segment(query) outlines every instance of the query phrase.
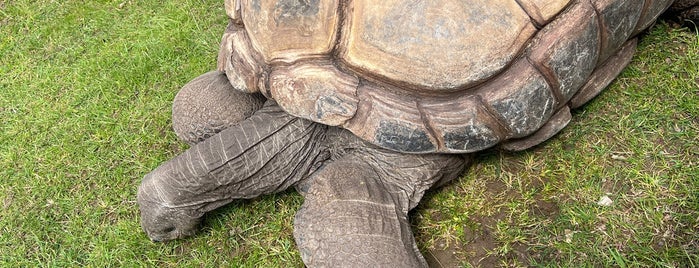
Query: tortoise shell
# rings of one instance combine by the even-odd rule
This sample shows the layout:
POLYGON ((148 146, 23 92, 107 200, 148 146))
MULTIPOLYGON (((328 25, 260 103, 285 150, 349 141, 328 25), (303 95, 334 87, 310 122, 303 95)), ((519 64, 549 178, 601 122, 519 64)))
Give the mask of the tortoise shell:
POLYGON ((360 0, 226 0, 226 10, 230 21, 222 39, 218 65, 235 88, 248 92, 259 92, 274 100, 290 114, 328 125, 343 127, 369 142, 396 151, 414 153, 464 153, 477 151, 500 144, 506 149, 521 150, 543 141, 561 129, 570 119, 569 108, 580 106, 601 91, 632 58, 636 42, 632 37, 647 27, 671 4, 671 0, 440 0, 423 1, 385 0, 380 1, 360 0))

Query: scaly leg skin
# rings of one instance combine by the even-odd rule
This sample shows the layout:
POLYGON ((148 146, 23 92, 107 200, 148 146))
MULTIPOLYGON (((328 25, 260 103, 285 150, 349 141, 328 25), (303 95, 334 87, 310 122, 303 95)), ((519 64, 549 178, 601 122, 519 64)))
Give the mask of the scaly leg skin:
POLYGON ((141 225, 150 238, 155 241, 165 241, 193 235, 203 214, 231 202, 235 199, 245 199, 281 191, 291 186, 314 170, 328 157, 320 144, 326 131, 325 126, 288 115, 273 102, 268 102, 264 107, 249 118, 224 130, 187 150, 182 154, 166 162, 145 176, 138 190, 138 201, 141 212, 141 225))
POLYGON ((231 176, 245 176, 245 169, 264 171, 275 166, 287 165, 295 166, 291 162, 268 157, 240 154, 246 150, 259 151, 274 143, 277 138, 282 142, 291 142, 288 146, 275 148, 283 151, 288 156, 310 153, 303 148, 304 143, 316 139, 323 131, 316 126, 311 127, 309 122, 300 121, 287 115, 272 103, 253 118, 244 122, 263 106, 264 98, 258 94, 247 94, 234 89, 222 72, 213 71, 199 76, 184 86, 177 95, 173 103, 172 114, 173 128, 180 139, 195 146, 181 156, 166 163, 145 177, 139 190, 138 197, 141 208, 143 228, 153 240, 164 241, 193 234, 203 213, 228 202, 237 195, 255 195, 268 192, 274 184, 281 190, 298 179, 296 175, 276 177, 280 180, 276 182, 268 181, 257 186, 251 184, 251 180, 259 179, 259 175, 237 178, 231 176), (229 187, 250 188, 257 188, 252 190, 241 189, 234 195, 219 195, 215 197, 206 197, 229 187), (228 128, 232 128, 203 145, 195 145, 228 128), (265 163, 270 166, 246 166, 245 161, 255 161, 259 164, 265 163), (285 138, 273 136, 276 132, 282 133, 295 132, 285 138), (225 171, 229 167, 239 169, 225 171), (238 170, 240 174, 230 175, 238 170), (195 171, 189 169, 201 167, 195 171), (268 121, 263 123, 258 127, 261 121, 268 121), (214 185, 220 189, 212 189, 214 185), (231 149, 230 146, 239 146, 231 149))
POLYGON ((173 102, 172 117, 173 129, 179 138, 191 145, 195 144, 249 117, 263 106, 265 99, 261 94, 248 94, 233 88, 223 72, 212 71, 199 76, 188 83, 178 92, 173 102))
POLYGON ((347 131, 332 127, 328 132, 328 142, 333 145, 333 159, 310 177, 304 203, 295 218, 294 235, 304 262, 308 267, 426 267, 427 263, 419 252, 411 231, 408 219, 408 211, 416 206, 426 190, 437 184, 454 179, 461 174, 466 162, 462 156, 441 154, 418 155, 398 153, 378 148, 362 141, 347 131))

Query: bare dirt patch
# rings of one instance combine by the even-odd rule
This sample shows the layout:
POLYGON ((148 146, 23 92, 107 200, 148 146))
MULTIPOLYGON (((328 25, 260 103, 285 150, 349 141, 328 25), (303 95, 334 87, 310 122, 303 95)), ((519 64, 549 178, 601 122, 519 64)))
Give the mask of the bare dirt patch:
MULTIPOLYGON (((478 230, 470 230, 466 232, 465 237, 468 242, 462 249, 469 254, 469 263, 474 266, 481 267, 496 267, 499 261, 497 256, 491 253, 495 251, 498 246, 498 243, 489 227, 483 227, 478 230)), ((478 220, 490 221, 486 218, 482 218, 478 220)))
MULTIPOLYGON (((537 225, 543 222, 553 222, 561 213, 560 204, 542 191, 549 182, 547 178, 535 175, 543 167, 537 158, 531 163, 521 156, 507 154, 495 159, 490 154, 485 161, 490 164, 477 163, 467 172, 475 172, 483 181, 462 185, 458 182, 446 186, 446 190, 459 192, 466 197, 468 191, 474 191, 487 200, 482 208, 476 204, 474 214, 469 213, 467 226, 461 226, 463 231, 456 241, 441 237, 435 238, 432 248, 424 252, 430 267, 462 267, 465 262, 475 267, 498 267, 504 265, 528 265, 533 260, 538 260, 550 255, 545 252, 551 250, 540 245, 536 247, 529 246, 531 243, 538 244, 537 239, 532 237, 536 232, 537 225), (511 227, 522 231, 526 239, 520 240, 506 230, 511 227), (505 204, 524 204, 524 206, 510 207, 505 204), (518 213, 525 213, 525 216, 517 216, 518 213), (531 190, 536 192, 532 197, 531 190)), ((450 220, 451 216, 433 209, 429 217, 437 222, 450 220)))
POLYGON ((530 205, 530 210, 535 217, 541 217, 554 218, 558 216, 560 212, 560 209, 557 203, 552 201, 547 201, 539 199, 536 199, 535 203, 531 207, 530 205))
POLYGON ((7 210, 12 204, 14 199, 14 194, 11 187, 5 192, 7 193, 4 199, 3 200, 3 210, 7 210))
POLYGON ((429 267, 436 268, 459 267, 461 266, 461 262, 458 258, 456 252, 463 250, 463 249, 454 244, 450 244, 446 247, 447 243, 443 240, 439 240, 435 242, 437 245, 435 249, 431 249, 425 252, 424 256, 428 263, 429 267))

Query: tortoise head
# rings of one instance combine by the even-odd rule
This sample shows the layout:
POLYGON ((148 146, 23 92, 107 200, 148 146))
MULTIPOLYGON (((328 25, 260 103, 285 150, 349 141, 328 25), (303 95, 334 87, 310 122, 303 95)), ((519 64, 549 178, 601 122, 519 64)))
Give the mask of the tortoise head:
POLYGON ((191 236, 195 234, 201 220, 203 213, 194 208, 188 208, 168 205, 168 203, 163 201, 155 184, 152 183, 152 173, 145 176, 141 185, 138 190, 137 199, 141 214, 141 226, 152 241, 157 242, 162 242, 191 236))

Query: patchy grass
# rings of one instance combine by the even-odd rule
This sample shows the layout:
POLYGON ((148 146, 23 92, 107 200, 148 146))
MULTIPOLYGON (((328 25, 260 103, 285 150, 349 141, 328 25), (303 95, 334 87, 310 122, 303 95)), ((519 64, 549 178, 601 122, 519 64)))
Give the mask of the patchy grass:
POLYGON ((553 139, 531 150, 514 154, 493 151, 483 152, 463 178, 429 196, 414 213, 414 221, 423 252, 436 256, 441 263, 490 267, 494 266, 635 267, 696 267, 699 263, 699 113, 699 35, 659 24, 643 37, 633 62, 609 88, 589 104, 574 112, 573 122, 553 139), (609 207, 596 204, 605 195, 614 202, 609 207))
MULTIPOLYGON (((178 89, 190 79, 214 68, 218 42, 226 23, 222 3, 217 0, 164 2, 132 1, 0 1, 0 164, 0 267, 69 266, 201 266, 272 267, 302 266, 291 235, 293 215, 303 200, 297 193, 286 193, 235 203, 208 216, 201 234, 190 239, 168 243, 151 243, 140 229, 135 193, 143 175, 187 147, 174 138, 169 121, 171 101, 178 89)), ((602 95, 576 113, 572 123, 554 139, 525 153, 511 154, 489 151, 482 154, 462 179, 431 193, 413 214, 414 229, 424 253, 445 262, 482 265, 697 266, 699 203, 698 133, 699 129, 699 39, 696 34, 659 25, 642 42, 632 66, 602 95), (606 208, 595 203, 605 194, 615 202, 606 208)))

